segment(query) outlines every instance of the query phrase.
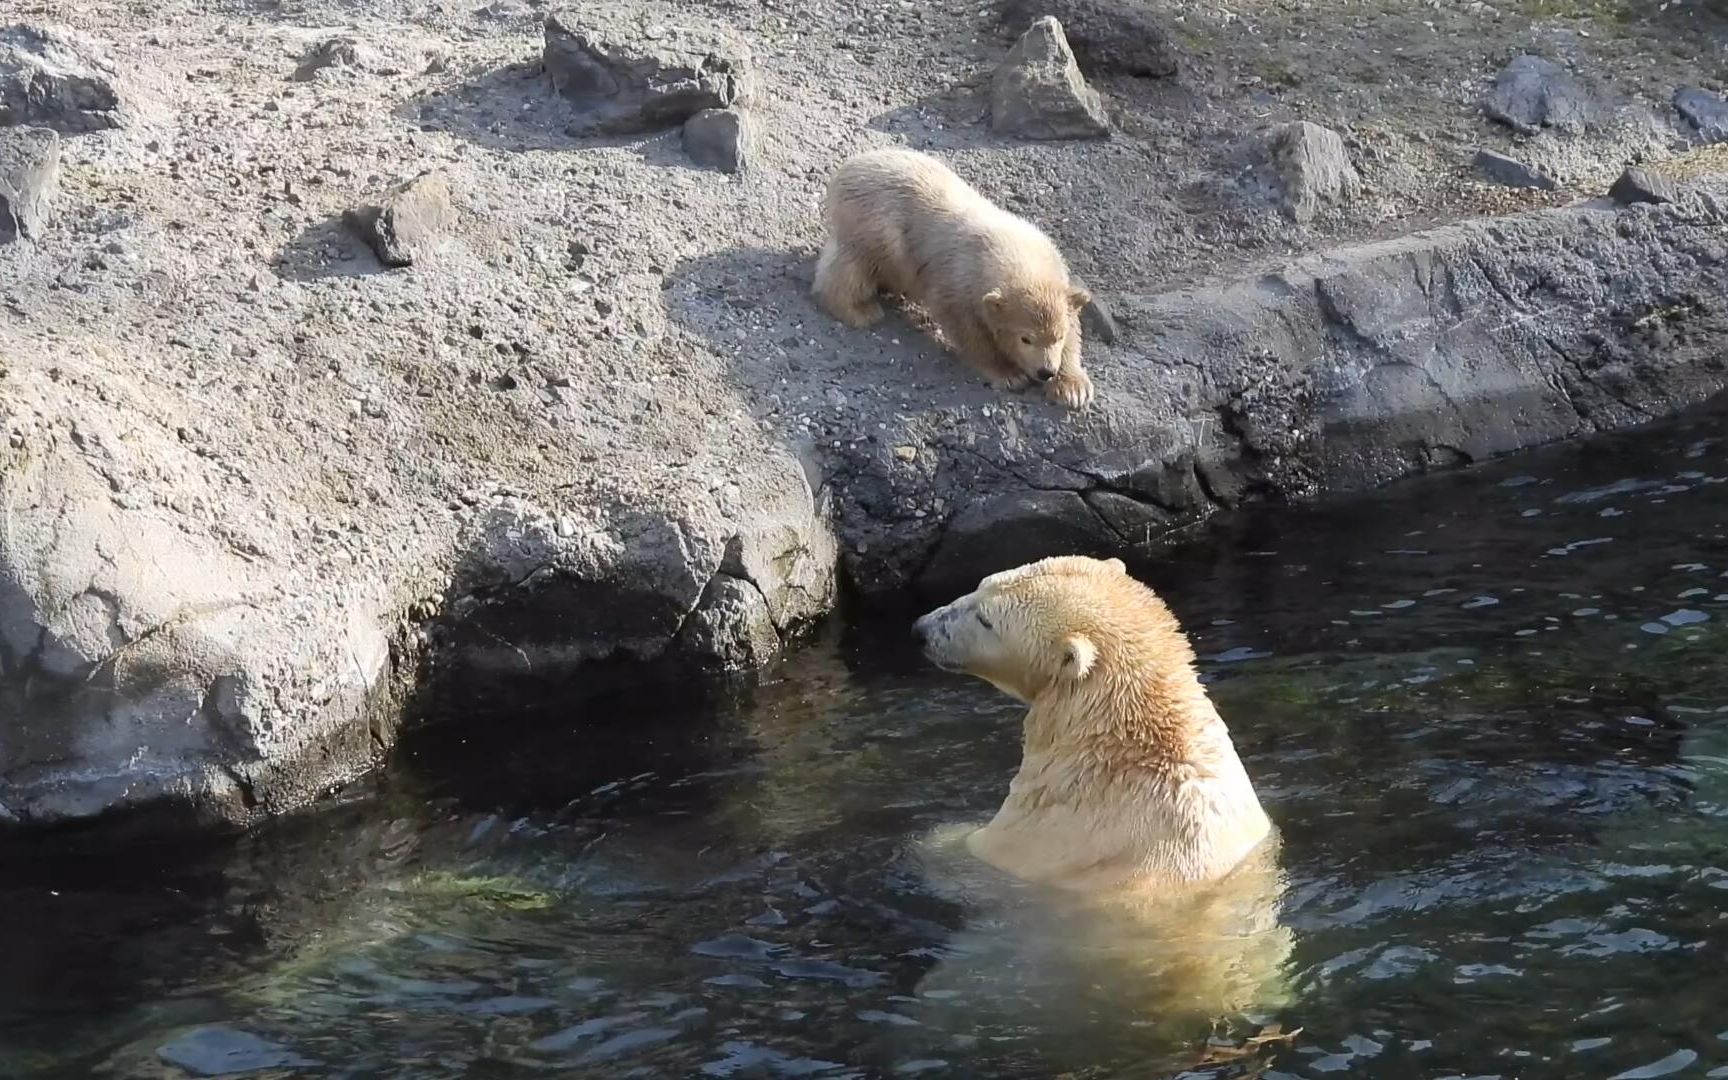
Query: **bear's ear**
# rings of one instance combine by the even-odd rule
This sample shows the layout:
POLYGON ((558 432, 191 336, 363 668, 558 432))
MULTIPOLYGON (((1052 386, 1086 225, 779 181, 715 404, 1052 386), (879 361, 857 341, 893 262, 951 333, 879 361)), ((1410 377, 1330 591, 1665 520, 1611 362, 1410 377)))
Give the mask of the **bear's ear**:
POLYGON ((1111 558, 1103 561, 1104 567, 1117 573, 1126 574, 1126 567, 1124 561, 1118 558, 1111 558))
POLYGON ((1076 634, 1066 638, 1063 644, 1062 672, 1069 677, 1075 679, 1083 679, 1091 670, 1096 660, 1097 652, 1095 645, 1085 636, 1076 634))
POLYGON ((1000 311, 1005 305, 1005 298, 1000 288, 988 291, 982 298, 983 303, 993 311, 1000 311))
POLYGON ((1068 300, 1071 307, 1074 311, 1079 311, 1086 307, 1092 301, 1092 296, 1088 289, 1082 286, 1073 286, 1068 293, 1068 300))

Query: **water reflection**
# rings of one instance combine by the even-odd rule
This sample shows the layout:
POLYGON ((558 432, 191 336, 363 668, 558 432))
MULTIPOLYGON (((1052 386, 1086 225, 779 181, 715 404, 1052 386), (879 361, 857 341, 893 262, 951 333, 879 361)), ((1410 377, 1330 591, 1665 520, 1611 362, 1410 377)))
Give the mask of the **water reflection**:
POLYGON ((1728 604, 1728 455, 1716 416, 1412 484, 1344 505, 1220 521, 1202 542, 1139 568, 1191 627, 1212 691, 1283 840, 1278 924, 1229 971, 1276 970, 1275 993, 1241 993, 1245 1011, 1218 1024, 1189 1018, 1168 990, 1205 990, 1210 962, 1159 978, 1163 931, 1143 946, 1110 921, 1017 902, 1012 884, 971 882, 918 843, 942 827, 989 818, 1019 760, 1019 708, 988 689, 922 669, 899 625, 853 627, 709 717, 622 697, 573 707, 459 699, 442 706, 456 715, 410 739, 387 774, 340 804, 214 852, 8 853, 0 893, 0 1076, 177 1076, 243 1068, 274 1077, 751 1076, 1591 1076, 1724 1075, 1728 1057, 1728 668, 1721 659, 1728 604))

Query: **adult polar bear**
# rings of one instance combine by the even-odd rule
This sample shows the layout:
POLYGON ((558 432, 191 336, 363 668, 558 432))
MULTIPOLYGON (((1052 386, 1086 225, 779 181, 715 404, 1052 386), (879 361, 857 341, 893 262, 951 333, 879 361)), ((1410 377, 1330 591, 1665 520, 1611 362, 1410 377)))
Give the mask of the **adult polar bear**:
POLYGON ((989 932, 970 927, 919 986, 922 995, 938 984, 998 993, 1014 982, 1004 972, 1036 973, 1041 1008, 1082 1008, 1087 992, 1144 1020, 1215 1017, 1282 1001, 1282 969, 1293 941, 1276 917, 1284 883, 1276 858, 1277 839, 1228 733, 1195 673, 1193 651, 1174 616, 1152 591, 1128 576, 1121 561, 1059 556, 986 577, 976 591, 920 618, 914 628, 928 658, 944 669, 975 675, 1027 704, 1021 765, 999 810, 989 824, 934 839, 930 848, 936 876, 957 878, 972 897, 992 896, 989 932), (984 882, 977 860, 1006 874, 1019 888, 984 882), (953 857, 959 838, 974 860, 953 857), (1030 896, 1025 884, 1056 887, 1030 896))

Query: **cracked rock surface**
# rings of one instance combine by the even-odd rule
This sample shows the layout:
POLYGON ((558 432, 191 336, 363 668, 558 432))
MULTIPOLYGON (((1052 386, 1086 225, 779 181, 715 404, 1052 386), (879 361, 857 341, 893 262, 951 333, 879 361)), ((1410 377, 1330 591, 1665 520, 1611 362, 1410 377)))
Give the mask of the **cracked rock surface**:
MULTIPOLYGON (((842 582, 869 600, 909 589, 951 594, 990 570, 1054 550, 1122 550, 1241 500, 1307 497, 1670 412, 1722 386, 1728 199, 1693 170, 1668 205, 1550 207, 1618 176, 1562 170, 1556 193, 1493 191, 1460 179, 1472 148, 1497 139, 1475 107, 1488 58, 1454 55, 1456 101, 1414 86, 1395 110, 1347 71, 1323 96, 1257 97, 1255 123, 1325 122, 1345 143, 1364 190, 1298 224, 1277 213, 1218 150, 1242 135, 1241 87, 1228 72, 1276 47, 1331 48, 1319 33, 1222 36, 1170 106, 1168 80, 1097 74, 1121 127, 1110 140, 1006 145, 985 122, 989 76, 1006 54, 994 11, 946 6, 594 3, 581 7, 582 31, 675 78, 629 84, 655 93, 715 74, 699 34, 747 50, 757 132, 750 168, 733 176, 691 163, 674 119, 650 134, 571 134, 627 105, 566 98, 542 68, 545 22, 524 6, 294 0, 241 16, 178 0, 135 13, 32 0, 18 17, 69 23, 125 76, 118 124, 62 130, 56 212, 40 237, 0 246, 0 823, 43 827, 132 810, 173 822, 240 826, 306 802, 378 762, 427 672, 468 666, 515 678, 665 678, 759 666, 832 608, 842 582), (940 155, 993 198, 1050 228, 1115 328, 1085 346, 1099 401, 1079 414, 986 388, 900 314, 862 332, 826 320, 807 299, 823 181, 846 154, 897 141, 940 155), (342 217, 402 177, 431 172, 448 182, 435 257, 387 271, 342 217), (1453 224, 1391 240, 1413 213, 1453 224), (1377 119, 1418 115, 1423 141, 1377 119), (341 60, 297 79, 309 54, 341 60)), ((1422 6, 1410 30, 1439 49, 1456 40, 1423 24, 1454 17, 1422 6)))

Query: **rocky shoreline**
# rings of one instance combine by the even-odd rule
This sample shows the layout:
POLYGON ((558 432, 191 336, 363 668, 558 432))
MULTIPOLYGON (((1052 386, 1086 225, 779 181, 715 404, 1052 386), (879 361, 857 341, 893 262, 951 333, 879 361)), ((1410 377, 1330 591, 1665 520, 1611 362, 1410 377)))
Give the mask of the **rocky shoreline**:
POLYGON ((304 804, 378 762, 431 668, 599 683, 601 669, 680 678, 759 668, 834 608, 839 595, 951 594, 989 571, 1046 553, 1144 549, 1222 507, 1350 489, 1670 414, 1728 386, 1728 204, 1710 91, 1684 85, 1665 102, 1607 90, 1549 62, 1479 65, 1480 108, 1460 108, 1453 167, 1424 178, 1437 149, 1390 128, 1301 118, 1300 102, 1273 100, 1268 124, 1213 155, 1204 119, 1152 131, 1175 86, 1210 101, 1241 92, 1170 37, 1112 38, 1109 3, 1065 0, 1054 29, 1022 10, 889 13, 931 23, 917 40, 842 4, 794 13, 743 2, 692 13, 616 4, 550 14, 501 2, 473 12, 397 4, 358 27, 313 4, 267 4, 232 19, 175 7, 162 25, 41 29, 76 17, 51 5, 0 35, 0 437, 0 822, 35 828, 123 815, 172 828, 239 827, 304 804), (806 298, 822 178, 845 152, 897 139, 950 157, 994 196, 1052 229, 1102 303, 1089 317, 1088 361, 1100 398, 1081 414, 978 386, 907 320, 854 332, 825 321, 806 298), (1469 144, 1492 140, 1550 184, 1479 180, 1469 144))

